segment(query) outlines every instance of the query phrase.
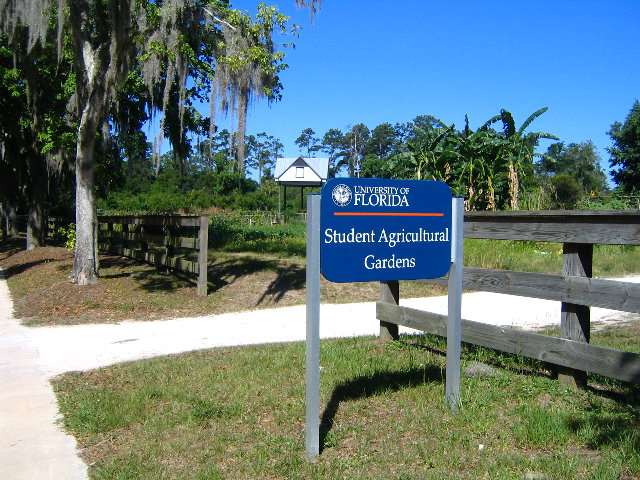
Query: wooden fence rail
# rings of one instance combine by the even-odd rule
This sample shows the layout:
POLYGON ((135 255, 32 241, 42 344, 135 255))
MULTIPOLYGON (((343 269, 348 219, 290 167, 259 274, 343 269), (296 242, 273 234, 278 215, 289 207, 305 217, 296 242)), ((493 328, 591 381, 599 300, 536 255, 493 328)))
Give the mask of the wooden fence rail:
MULTIPOLYGON (((640 284, 592 278, 593 244, 640 245, 640 210, 625 211, 563 211, 469 212, 465 213, 464 236, 468 238, 555 242, 563 243, 563 275, 558 275, 464 267, 463 288, 467 290, 479 290, 561 301, 561 339, 505 327, 496 327, 466 320, 462 323, 462 341, 545 361, 560 366, 559 381, 573 385, 586 383, 586 371, 634 383, 640 383, 640 355, 632 353, 590 345, 590 305, 628 312, 640 313, 640 284)), ((389 296, 388 291, 399 288, 392 282, 382 282, 381 287, 381 300, 377 305, 377 317, 381 323, 381 335, 387 337, 397 335, 397 325, 403 325, 438 335, 446 335, 446 321, 444 316, 399 306, 399 294, 389 296)), ((447 278, 417 280, 423 283, 447 285, 447 278)))
POLYGON ((99 248, 107 252, 186 272, 196 274, 198 295, 207 295, 207 256, 209 216, 147 215, 143 216, 99 216, 99 248), (193 227, 194 236, 186 236, 185 229, 180 227, 193 227))
POLYGON ((74 220, 62 217, 48 217, 45 232, 45 238, 52 241, 57 242, 65 239, 61 232, 61 228, 67 228, 74 220))

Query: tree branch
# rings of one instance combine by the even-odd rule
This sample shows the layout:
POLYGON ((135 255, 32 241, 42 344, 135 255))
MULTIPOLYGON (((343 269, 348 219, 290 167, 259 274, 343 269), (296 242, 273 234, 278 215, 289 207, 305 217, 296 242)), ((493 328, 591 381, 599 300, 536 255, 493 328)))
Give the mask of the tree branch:
POLYGON ((228 22, 222 19, 212 12, 208 7, 204 7, 204 12, 218 22, 223 24, 235 31, 238 29, 232 25, 228 22))

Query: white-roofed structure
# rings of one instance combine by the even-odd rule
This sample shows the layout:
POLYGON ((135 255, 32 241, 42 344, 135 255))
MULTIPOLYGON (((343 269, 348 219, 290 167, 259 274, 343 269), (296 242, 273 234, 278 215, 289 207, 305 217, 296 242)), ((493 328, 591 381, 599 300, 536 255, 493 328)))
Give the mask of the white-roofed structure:
POLYGON ((320 158, 299 157, 295 158, 278 158, 276 164, 274 176, 275 180, 282 185, 297 186, 320 186, 327 181, 329 164, 329 158, 320 158))
POLYGON ((318 187, 323 185, 327 181, 329 168, 329 158, 313 158, 300 156, 296 158, 278 158, 276 164, 274 176, 275 181, 285 187, 285 210, 286 208, 286 186, 293 186, 301 187, 301 211, 303 208, 303 193, 304 187, 318 187))

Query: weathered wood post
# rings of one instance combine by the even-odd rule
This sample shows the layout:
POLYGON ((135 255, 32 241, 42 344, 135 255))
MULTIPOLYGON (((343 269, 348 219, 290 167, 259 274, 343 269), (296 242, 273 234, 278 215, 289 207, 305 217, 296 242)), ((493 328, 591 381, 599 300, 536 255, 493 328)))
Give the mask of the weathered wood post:
MULTIPOLYGON (((125 222, 127 221, 125 220, 121 223, 122 231, 122 249, 123 253, 127 251, 126 250, 130 248, 129 237, 129 231, 130 233, 129 224, 125 222)), ((126 256, 129 253, 125 253, 126 256)))
POLYGON ((53 239, 54 235, 55 234, 51 233, 55 231, 56 224, 56 220, 55 217, 47 217, 46 220, 46 230, 44 234, 44 238, 45 240, 49 240, 53 239))
MULTIPOLYGON (((380 301, 383 302, 395 305, 399 305, 399 282, 396 280, 392 281, 380 281, 380 301)), ((399 339, 398 325, 396 324, 383 321, 380 321, 380 330, 379 339, 386 342, 399 339)))
MULTIPOLYGON (((590 306, 562 302, 561 311, 561 338, 587 343, 590 339, 590 306)), ((563 276, 592 277, 593 244, 563 243, 563 276)), ((574 387, 580 386, 585 388, 587 381, 587 375, 585 371, 559 368, 558 380, 562 385, 574 387)))
POLYGON ((208 281, 207 277, 208 259, 208 237, 209 215, 202 215, 200 218, 200 223, 198 241, 199 246, 198 255, 198 271, 197 294, 201 296, 206 296, 208 292, 208 281))
POLYGON ((148 242, 146 238, 147 229, 142 221, 140 227, 140 232, 139 237, 140 249, 146 262, 150 260, 149 253, 149 246, 148 242))
POLYGON ((179 235, 175 226, 169 224, 166 228, 165 236, 164 240, 165 254, 167 261, 167 271, 171 270, 168 266, 170 260, 169 259, 175 257, 175 252, 174 243, 179 235))
POLYGON ((114 248, 113 247, 114 227, 114 223, 110 221, 107 224, 106 242, 107 246, 107 251, 109 252, 113 252, 114 248))

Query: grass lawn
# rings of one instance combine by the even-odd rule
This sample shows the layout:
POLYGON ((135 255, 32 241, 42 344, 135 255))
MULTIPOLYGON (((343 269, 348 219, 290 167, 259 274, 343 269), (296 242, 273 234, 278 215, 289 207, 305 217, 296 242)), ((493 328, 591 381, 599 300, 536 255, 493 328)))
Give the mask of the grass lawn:
MULTIPOLYGON (((54 383, 64 417, 64 426, 76 436, 94 479, 405 479, 625 479, 640 478, 640 388, 592 377, 589 390, 563 390, 544 364, 465 345, 462 365, 468 373, 480 362, 493 370, 471 377, 463 374, 461 410, 454 415, 444 406, 444 339, 409 335, 386 345, 372 338, 323 341, 321 349, 321 455, 317 464, 307 462, 304 453, 304 344, 300 343, 210 350, 136 362, 57 378, 54 383)), ((615 345, 617 328, 605 329, 608 345, 615 345)), ((631 333, 637 340, 640 330, 637 325, 631 333)))

